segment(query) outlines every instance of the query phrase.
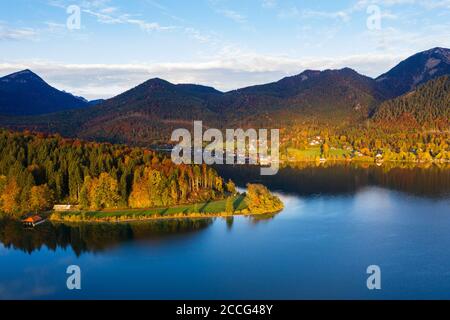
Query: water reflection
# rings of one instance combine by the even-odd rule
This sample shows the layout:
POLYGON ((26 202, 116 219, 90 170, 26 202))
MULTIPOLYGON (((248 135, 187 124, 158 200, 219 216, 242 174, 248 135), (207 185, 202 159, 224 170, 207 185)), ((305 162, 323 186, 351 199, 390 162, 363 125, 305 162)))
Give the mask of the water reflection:
POLYGON ((188 220, 169 220, 128 224, 90 224, 76 225, 48 224, 39 226, 36 230, 24 230, 19 222, 0 219, 0 298, 155 299, 384 299, 424 298, 448 299, 450 290, 450 250, 450 217, 449 178, 450 170, 433 166, 429 168, 388 168, 370 166, 366 168, 348 165, 339 167, 325 166, 314 168, 283 168, 276 177, 261 177, 257 168, 236 168, 226 174, 242 186, 245 181, 263 181, 273 190, 279 190, 286 209, 276 216, 232 217, 225 219, 188 220), (76 293, 67 291, 65 269, 73 263, 84 269, 83 290, 76 293), (383 270, 383 291, 375 293, 366 289, 367 265, 378 264, 383 270))
POLYGON ((71 248, 75 253, 78 256, 85 252, 98 252, 113 248, 121 243, 139 240, 155 240, 159 241, 181 235, 186 236, 196 233, 205 229, 213 223, 213 219, 191 219, 159 221, 144 222, 125 224, 59 224, 47 223, 40 225, 34 229, 25 229, 19 221, 4 218, 0 220, 0 241, 4 248, 9 249, 15 249, 30 253, 45 247, 55 252, 59 248, 71 248))
MULTIPOLYGON (((246 182, 260 182, 266 184, 272 191, 281 191, 287 210, 282 214, 289 216, 289 212, 295 212, 296 217, 301 211, 302 201, 314 195, 337 196, 341 195, 356 196, 353 206, 359 206, 367 211, 372 204, 377 206, 390 204, 389 198, 367 198, 389 193, 368 193, 362 192, 369 187, 379 187, 396 190, 423 197, 436 198, 448 198, 450 194, 450 170, 439 166, 417 167, 397 167, 349 164, 345 165, 323 164, 319 166, 284 167, 276 176, 260 176, 260 171, 257 167, 235 166, 237 167, 223 166, 217 168, 224 177, 233 179, 239 186, 244 186, 246 182)), ((8 219, 0 219, 0 245, 0 256, 4 250, 15 249, 30 253, 45 247, 51 250, 71 248, 77 256, 85 252, 99 252, 116 247, 123 243, 137 240, 158 241, 172 237, 194 234, 206 229, 213 224, 214 219, 189 219, 156 221, 125 224, 59 224, 47 223, 32 230, 25 229, 20 222, 8 219)), ((251 216, 250 223, 255 224, 272 221, 276 215, 251 216)), ((227 229, 231 231, 235 222, 233 217, 225 219, 227 229)), ((382 210, 378 207, 377 212, 382 210)))
POLYGON ((384 164, 380 166, 373 164, 359 164, 355 163, 341 164, 326 163, 314 165, 308 164, 298 164, 281 169, 276 176, 261 176, 259 167, 239 166, 216 166, 219 173, 227 179, 231 177, 240 187, 249 182, 266 184, 271 190, 299 196, 322 195, 333 195, 354 194, 367 186, 375 186, 422 196, 438 198, 446 198, 450 196, 450 171, 448 165, 437 165, 429 164, 422 166, 407 164, 402 165, 384 164))

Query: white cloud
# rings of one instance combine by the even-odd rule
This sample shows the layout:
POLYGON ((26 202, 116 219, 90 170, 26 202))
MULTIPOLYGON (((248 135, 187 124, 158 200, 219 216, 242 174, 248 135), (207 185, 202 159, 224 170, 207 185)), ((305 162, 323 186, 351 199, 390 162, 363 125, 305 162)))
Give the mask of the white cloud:
MULTIPOLYGON (((211 85, 224 91, 255 84, 265 83, 277 80, 285 76, 299 73, 306 69, 319 69, 351 67, 361 73, 373 76, 383 73, 402 59, 413 53, 411 47, 415 50, 428 49, 435 46, 450 46, 449 25, 428 27, 422 25, 417 31, 409 30, 404 31, 390 27, 385 27, 379 32, 370 32, 363 27, 360 34, 351 35, 355 42, 354 53, 363 46, 370 54, 363 54, 335 57, 331 51, 329 59, 320 52, 321 57, 302 57, 275 55, 269 55, 243 51, 245 44, 229 46, 227 40, 209 30, 205 32, 189 26, 163 26, 156 22, 146 21, 141 17, 122 12, 107 0, 81 1, 84 12, 91 15, 101 23, 110 24, 126 24, 135 26, 147 32, 173 30, 202 43, 208 43, 211 50, 200 50, 193 61, 175 63, 95 64, 70 64, 45 61, 8 62, 0 65, 0 74, 4 75, 16 71, 27 68, 32 69, 56 87, 90 99, 112 97, 152 77, 161 77, 175 83, 187 82, 211 85), (215 52, 221 50, 216 55, 204 57, 205 52, 215 52)), ((275 8, 280 17, 336 19, 338 21, 348 21, 356 11, 364 12, 368 5, 374 3, 383 5, 382 12, 384 18, 397 19, 396 14, 389 11, 394 5, 419 5, 427 9, 448 7, 450 0, 423 1, 419 0, 365 0, 355 1, 352 7, 335 11, 319 11, 293 7, 289 11, 282 7, 282 3, 274 0, 261 0, 261 5, 266 8, 275 8)), ((248 23, 246 16, 238 12, 225 8, 226 1, 209 0, 213 10, 238 23, 248 23)), ((327 42, 338 35, 336 30, 313 30, 311 26, 306 26, 303 33, 311 37, 313 45, 327 42)), ((6 27, 0 24, 0 40, 9 38, 30 39, 40 32, 32 29, 16 29, 16 32, 4 32, 6 27)), ((56 31, 65 27, 61 23, 46 22, 48 29, 56 31)), ((169 10, 152 0, 146 0, 149 4, 163 11, 169 10)), ((52 0, 52 4, 64 8, 68 1, 52 0)), ((294 45, 291 52, 301 47, 294 45)), ((306 49, 309 44, 303 43, 306 49)))
POLYGON ((377 4, 381 6, 385 6, 388 7, 393 6, 416 5, 420 6, 428 10, 438 9, 441 8, 445 8, 450 9, 450 0, 360 0, 352 7, 356 10, 360 10, 365 8, 371 4, 377 4))
POLYGON ((334 57, 326 58, 293 58, 281 56, 269 56, 243 52, 232 48, 228 48, 214 58, 206 61, 177 63, 132 64, 67 64, 37 61, 29 63, 0 63, 0 74, 5 75, 20 70, 28 68, 39 74, 52 85, 60 89, 91 99, 112 97, 129 89, 153 77, 159 77, 175 83, 194 83, 213 86, 220 90, 226 91, 251 85, 265 83, 278 80, 285 76, 297 74, 307 69, 333 69, 347 67, 352 67, 361 73, 376 76, 384 72, 406 57, 405 55, 375 54, 350 56, 338 58, 334 57))
MULTIPOLYGON (((151 22, 135 18, 135 16, 131 14, 121 12, 119 7, 109 6, 110 0, 84 0, 79 4, 83 12, 96 18, 99 23, 108 24, 124 24, 135 25, 139 27, 144 31, 150 32, 151 31, 163 31, 172 30, 176 28, 175 26, 162 26, 157 22, 151 22)), ((66 9, 69 4, 69 2, 62 0, 49 0, 49 5, 61 8, 66 9)), ((151 2, 149 3, 156 4, 151 2)))
POLYGON ((262 7, 265 8, 273 8, 277 7, 277 0, 262 0, 262 7))
POLYGON ((7 25, 0 23, 0 41, 7 40, 36 40, 39 34, 38 31, 32 28, 19 28, 11 27, 7 25))
POLYGON ((351 8, 335 11, 326 11, 306 9, 300 9, 295 6, 288 9, 283 9, 278 12, 278 18, 291 18, 302 19, 319 18, 334 19, 338 19, 345 22, 349 21, 353 12, 353 8, 351 8))
POLYGON ((416 48, 416 50, 426 50, 435 47, 450 47, 450 24, 446 25, 435 25, 423 26, 422 30, 418 31, 408 30, 401 30, 393 27, 385 28, 376 32, 367 31, 363 36, 379 44, 379 49, 386 51, 394 51, 399 49, 397 48, 416 48))
POLYGON ((100 11, 105 14, 111 14, 118 11, 118 8, 116 7, 107 7, 100 10, 100 11))
POLYGON ((435 9, 439 9, 443 8, 446 9, 450 9, 450 0, 441 0, 435 1, 423 0, 425 1, 420 1, 420 4, 424 7, 430 10, 435 9))
POLYGON ((215 40, 211 35, 207 34, 204 33, 194 28, 189 27, 185 27, 187 28, 184 28, 184 33, 188 35, 190 37, 200 42, 201 43, 213 43, 216 41, 215 40))
POLYGON ((85 9, 82 11, 95 17, 96 17, 98 22, 106 24, 126 24, 135 25, 139 26, 142 30, 147 31, 161 31, 172 30, 176 28, 175 26, 162 26, 156 22, 148 22, 144 20, 132 18, 130 14, 122 14, 113 16, 113 15, 103 13, 103 11, 99 12, 94 11, 90 9, 85 9))
POLYGON ((222 14, 224 14, 222 15, 238 23, 245 23, 246 21, 246 17, 243 15, 235 11, 228 9, 222 9, 217 11, 222 14))
MULTIPOLYGON (((201 43, 214 43, 215 41, 212 35, 208 34, 189 26, 176 26, 174 25, 164 26, 157 22, 152 22, 141 19, 134 15, 121 12, 119 7, 109 6, 110 0, 85 0, 80 3, 83 12, 96 18, 99 23, 108 24, 134 25, 139 27, 142 31, 149 32, 155 31, 157 32, 174 30, 180 32, 201 43)), ((183 20, 170 14, 167 8, 155 1, 151 0, 146 0, 146 3, 164 12, 164 14, 179 22, 184 22, 183 20)), ((50 0, 49 4, 58 7, 65 9, 69 3, 62 0, 50 0)), ((231 11, 226 13, 230 15, 230 18, 238 19, 245 19, 236 13, 231 11)), ((57 24, 53 23, 46 23, 49 27, 49 31, 56 31, 57 24)))
POLYGON ((208 3, 212 10, 226 18, 240 24, 244 24, 247 23, 247 17, 243 14, 231 9, 230 9, 225 6, 226 2, 227 1, 221 0, 207 0, 207 4, 208 3))
POLYGON ((325 11, 305 9, 300 9, 294 6, 288 9, 290 10, 284 9, 280 10, 278 14, 279 18, 323 18, 340 19, 345 22, 349 21, 354 13, 358 12, 365 11, 369 5, 380 5, 382 12, 382 18, 387 19, 397 19, 397 16, 384 8, 388 7, 410 5, 414 5, 419 6, 427 10, 440 9, 450 9, 450 0, 359 0, 347 8, 335 11, 325 11))
POLYGON ((322 11, 308 10, 305 10, 301 11, 301 17, 304 18, 312 18, 316 17, 321 18, 325 18, 340 19, 343 21, 349 21, 350 19, 350 14, 348 11, 344 10, 329 12, 322 11))

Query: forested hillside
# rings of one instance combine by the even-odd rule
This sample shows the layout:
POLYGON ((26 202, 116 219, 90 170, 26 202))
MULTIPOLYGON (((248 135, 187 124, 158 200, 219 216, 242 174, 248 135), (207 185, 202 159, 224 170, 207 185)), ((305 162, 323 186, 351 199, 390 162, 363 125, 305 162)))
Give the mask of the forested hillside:
POLYGON ((232 182, 225 184, 216 171, 206 166, 174 165, 171 160, 148 150, 118 145, 95 143, 87 143, 79 140, 65 139, 57 135, 35 135, 28 133, 14 133, 0 129, 0 211, 13 215, 19 215, 27 211, 40 211, 52 208, 54 203, 79 204, 82 208, 93 210, 124 207, 140 208, 175 205, 223 198, 227 188, 234 193, 234 186, 232 182))
POLYGON ((5 127, 18 131, 26 129, 39 132, 58 133, 64 136, 93 141, 117 143, 146 147, 168 143, 173 130, 180 128, 192 129, 193 120, 202 120, 205 127, 223 128, 277 128, 282 129, 302 127, 308 130, 315 128, 338 131, 364 128, 369 124, 382 124, 402 131, 404 126, 421 130, 448 130, 448 80, 434 81, 437 77, 449 74, 450 49, 436 48, 417 54, 401 62, 390 71, 375 79, 360 74, 349 68, 322 71, 310 70, 271 83, 253 86, 223 93, 210 87, 191 84, 174 84, 158 78, 151 79, 117 96, 87 108, 54 113, 20 117, 0 115, 0 127, 5 127), (410 92, 399 98, 404 92, 410 92))
POLYGON ((387 101, 378 108, 374 116, 374 120, 381 122, 387 122, 398 126, 400 122, 410 122, 417 125, 431 127, 435 126, 438 129, 448 129, 450 117, 450 76, 444 76, 437 79, 432 80, 413 91, 396 99, 387 101))
POLYGON ((58 133, 68 136, 91 140, 146 146, 159 142, 166 143, 174 129, 181 128, 191 129, 194 120, 202 120, 205 126, 218 128, 249 127, 283 127, 297 121, 317 122, 335 124, 342 123, 359 123, 367 118, 376 105, 382 101, 383 93, 377 90, 375 81, 359 74, 353 70, 346 68, 341 70, 307 71, 299 75, 285 78, 277 82, 223 93, 208 87, 193 85, 176 85, 160 79, 152 79, 120 95, 91 108, 31 117, 0 117, 0 124, 15 130, 29 129, 34 131, 58 133))

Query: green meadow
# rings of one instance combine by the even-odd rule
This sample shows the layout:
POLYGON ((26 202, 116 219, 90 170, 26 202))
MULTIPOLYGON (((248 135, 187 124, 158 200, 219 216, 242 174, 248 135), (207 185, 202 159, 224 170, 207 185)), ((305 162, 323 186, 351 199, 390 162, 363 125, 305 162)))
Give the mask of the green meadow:
MULTIPOLYGON (((91 211, 81 211, 59 212, 53 213, 51 219, 55 220, 78 221, 114 220, 115 219, 125 220, 129 219, 164 218, 194 215, 212 215, 225 213, 227 210, 227 199, 194 204, 181 205, 179 206, 145 209, 133 209, 113 210, 91 211)), ((233 208, 235 212, 239 212, 248 208, 248 207, 245 201, 245 195, 238 195, 233 198, 233 208)))

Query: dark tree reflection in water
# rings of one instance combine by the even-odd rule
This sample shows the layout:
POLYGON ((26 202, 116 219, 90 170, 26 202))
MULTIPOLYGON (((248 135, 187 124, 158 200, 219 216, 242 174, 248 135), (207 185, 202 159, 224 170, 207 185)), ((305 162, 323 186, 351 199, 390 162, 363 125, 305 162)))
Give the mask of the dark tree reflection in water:
POLYGON ((9 248, 18 249, 30 253, 36 250, 40 250, 44 246, 54 251, 60 248, 64 249, 71 247, 76 254, 78 256, 85 252, 101 252, 127 242, 143 240, 150 241, 154 240, 154 246, 160 240, 182 235, 187 236, 203 230, 212 224, 212 219, 202 219, 194 220, 190 219, 176 220, 167 220, 121 224, 55 224, 49 222, 38 226, 34 229, 24 228, 20 221, 5 218, 0 220, 0 241, 5 248, 9 248))
POLYGON ((313 164, 301 163, 293 166, 282 168, 276 176, 261 176, 259 167, 241 166, 217 166, 216 168, 223 177, 233 179, 239 187, 244 187, 247 182, 258 183, 263 183, 273 191, 279 191, 283 193, 301 196, 353 194, 365 187, 375 186, 408 193, 415 195, 440 198, 450 197, 450 171, 448 165, 428 165, 420 166, 409 164, 397 165, 386 163, 382 165, 350 163, 346 164, 313 164))

